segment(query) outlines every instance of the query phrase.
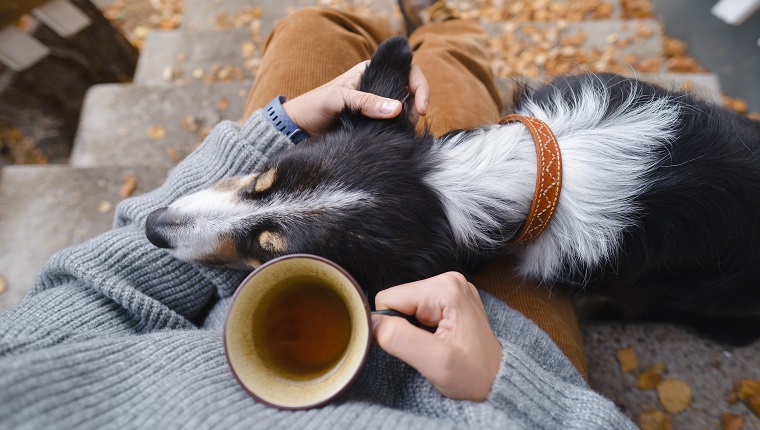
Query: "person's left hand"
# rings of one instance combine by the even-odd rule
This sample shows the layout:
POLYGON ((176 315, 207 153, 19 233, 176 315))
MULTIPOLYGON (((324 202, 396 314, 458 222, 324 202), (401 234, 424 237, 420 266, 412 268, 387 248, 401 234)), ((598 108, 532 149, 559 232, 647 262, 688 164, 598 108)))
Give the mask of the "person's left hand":
MULTIPOLYGON (((360 111, 364 115, 371 118, 382 119, 393 118, 401 112, 401 102, 357 90, 361 77, 370 61, 366 61, 356 65, 351 69, 329 82, 317 88, 285 102, 283 108, 293 122, 311 136, 315 136, 329 129, 337 118, 337 114, 346 107, 360 111)), ((428 83, 419 66, 413 64, 409 76, 409 87, 415 98, 415 111, 422 116, 426 115, 430 91, 428 83)))
POLYGON ((408 315, 414 315, 423 325, 438 326, 434 334, 414 326, 403 318, 378 315, 372 315, 375 339, 381 348, 415 368, 424 376, 445 396, 457 399, 484 401, 489 394, 501 363, 502 347, 491 329, 481 300, 476 288, 459 273, 451 272, 423 280, 390 288, 377 294, 375 301, 377 310, 392 309, 408 315))

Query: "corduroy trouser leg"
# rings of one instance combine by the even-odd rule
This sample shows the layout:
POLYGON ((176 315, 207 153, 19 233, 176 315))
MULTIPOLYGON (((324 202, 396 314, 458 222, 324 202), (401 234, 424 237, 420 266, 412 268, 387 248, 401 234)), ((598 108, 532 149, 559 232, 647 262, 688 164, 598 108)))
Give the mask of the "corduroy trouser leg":
MULTIPOLYGON (((369 59, 379 43, 395 34, 388 20, 381 16, 361 15, 328 9, 311 8, 298 10, 276 24, 267 40, 258 74, 246 104, 245 118, 279 94, 292 98, 326 83, 362 61, 369 59)), ((414 62, 421 67, 430 85, 431 93, 428 114, 423 120, 436 137, 450 130, 473 127, 499 121, 501 101, 489 66, 487 38, 476 23, 458 20, 450 20, 420 27, 410 35, 409 41, 414 51, 414 62)), ((517 279, 507 258, 498 258, 471 278, 475 286, 494 295, 528 317, 549 334, 584 377, 588 374, 581 333, 571 299, 561 292, 549 292, 546 288, 517 279)))

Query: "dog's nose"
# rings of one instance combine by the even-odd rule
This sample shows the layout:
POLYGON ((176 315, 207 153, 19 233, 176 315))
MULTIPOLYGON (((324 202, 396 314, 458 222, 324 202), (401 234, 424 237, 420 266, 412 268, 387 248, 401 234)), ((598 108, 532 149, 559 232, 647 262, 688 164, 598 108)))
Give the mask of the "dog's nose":
POLYGON ((171 244, 168 241, 162 234, 161 224, 162 226, 161 217, 169 209, 165 207, 156 210, 151 213, 146 220, 146 235, 149 241, 157 247, 167 249, 172 248, 171 244))

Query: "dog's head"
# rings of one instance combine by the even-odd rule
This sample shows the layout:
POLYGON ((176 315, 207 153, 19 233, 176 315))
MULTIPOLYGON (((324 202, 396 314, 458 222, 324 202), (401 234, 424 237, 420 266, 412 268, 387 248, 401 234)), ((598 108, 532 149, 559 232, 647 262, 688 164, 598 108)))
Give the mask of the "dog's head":
POLYGON ((453 241, 443 208, 434 190, 425 182, 425 178, 435 167, 435 157, 431 151, 433 139, 429 134, 417 134, 409 115, 412 102, 406 85, 412 55, 405 40, 393 40, 392 53, 387 43, 381 46, 364 76, 360 88, 388 97, 408 99, 403 112, 394 120, 371 120, 348 110, 341 114, 341 124, 333 131, 304 141, 251 175, 224 180, 212 188, 181 198, 168 207, 156 210, 147 219, 146 233, 152 243, 168 250, 180 259, 205 264, 237 268, 253 268, 278 256, 295 253, 316 254, 336 261, 356 277, 371 297, 381 288, 457 268, 453 241), (398 66, 397 50, 401 51, 403 67, 398 66), (380 56, 384 53, 393 55, 393 61, 380 56))

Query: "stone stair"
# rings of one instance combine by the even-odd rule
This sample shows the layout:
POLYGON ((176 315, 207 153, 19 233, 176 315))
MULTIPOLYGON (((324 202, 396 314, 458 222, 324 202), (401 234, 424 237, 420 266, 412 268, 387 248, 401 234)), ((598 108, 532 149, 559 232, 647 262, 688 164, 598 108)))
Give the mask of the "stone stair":
MULTIPOLYGON (((0 256, 0 274, 7 283, 7 291, 0 295, 0 312, 21 300, 47 258, 57 250, 86 240, 110 228, 114 205, 120 200, 119 189, 127 175, 135 175, 138 194, 159 186, 168 170, 191 151, 214 124, 224 119, 240 120, 248 91, 255 76, 263 40, 273 23, 295 8, 325 3, 330 0, 186 0, 183 25, 179 30, 153 31, 145 42, 133 83, 94 86, 89 92, 84 105, 70 166, 5 167, 0 178, 0 240, 5 250, 0 256)), ((686 380, 693 389, 693 407, 671 417, 675 428, 718 428, 721 412, 748 413, 741 404, 728 405, 726 395, 736 378, 760 378, 757 362, 760 343, 741 348, 725 347, 705 340, 684 328, 662 324, 623 324, 588 321, 583 323, 592 386, 611 398, 634 419, 646 409, 662 409, 655 392, 636 389, 637 371, 624 374, 615 358, 616 351, 633 345, 639 354, 642 369, 658 361, 667 363, 666 375, 686 380)), ((685 88, 710 100, 721 101, 718 79, 712 74, 669 74, 664 69, 661 26, 653 21, 621 21, 621 3, 611 0, 612 19, 576 23, 556 22, 521 22, 483 23, 495 47, 518 43, 527 47, 508 60, 521 62, 520 78, 503 67, 498 83, 507 101, 516 79, 537 83, 546 79, 547 66, 531 48, 543 44, 560 44, 570 39, 569 48, 582 49, 610 64, 622 66, 625 72, 675 88, 685 88)), ((329 4, 382 13, 400 27, 402 21, 393 1, 333 0, 329 4)), ((760 420, 748 415, 747 421, 760 428, 760 420)), ((457 5, 466 9, 466 1, 457 5)))

